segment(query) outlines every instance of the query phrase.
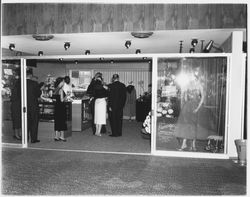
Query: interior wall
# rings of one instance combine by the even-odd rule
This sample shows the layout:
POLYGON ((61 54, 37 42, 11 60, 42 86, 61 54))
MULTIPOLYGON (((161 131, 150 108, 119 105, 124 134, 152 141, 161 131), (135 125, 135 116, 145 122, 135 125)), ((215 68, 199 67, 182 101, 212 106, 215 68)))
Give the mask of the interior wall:
POLYGON ((105 62, 99 63, 78 63, 77 65, 73 63, 67 64, 66 67, 67 72, 69 73, 69 70, 89 70, 93 72, 93 76, 96 72, 101 72, 103 75, 104 80, 106 83, 110 83, 113 74, 119 74, 120 78, 120 81, 124 83, 126 86, 132 81, 137 93, 137 97, 144 94, 145 91, 148 91, 148 85, 152 83, 152 79, 151 78, 152 74, 152 70, 151 61, 147 62, 119 62, 109 63, 105 62))
POLYGON ((127 62, 107 63, 103 62, 97 63, 77 63, 79 64, 71 63, 53 63, 49 62, 45 63, 37 63, 37 67, 33 69, 34 75, 38 78, 38 82, 42 82, 45 81, 49 74, 52 77, 56 78, 60 76, 62 77, 69 74, 69 70, 83 70, 92 71, 93 75, 97 72, 102 72, 105 83, 110 83, 113 74, 119 74, 121 83, 122 81, 126 86, 132 81, 137 93, 137 97, 144 94, 145 91, 148 91, 148 85, 152 83, 152 79, 151 78, 152 74, 152 70, 151 61, 147 62, 127 62))
POLYGON ((63 77, 68 74, 66 69, 66 65, 65 64, 53 63, 37 63, 37 67, 33 68, 33 74, 38 78, 38 82, 44 82, 48 76, 49 75, 56 78, 60 76, 63 77))

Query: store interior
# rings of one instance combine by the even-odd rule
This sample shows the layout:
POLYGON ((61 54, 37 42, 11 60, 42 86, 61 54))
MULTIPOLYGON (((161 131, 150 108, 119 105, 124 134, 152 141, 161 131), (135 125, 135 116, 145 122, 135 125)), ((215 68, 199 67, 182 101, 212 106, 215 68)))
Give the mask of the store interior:
MULTIPOLYGON (((123 59, 91 60, 69 59, 65 60, 57 59, 27 60, 27 67, 33 69, 33 77, 39 84, 44 83, 43 95, 39 100, 40 116, 38 132, 38 137, 41 143, 31 144, 27 145, 30 147, 89 151, 119 152, 150 153, 150 135, 146 135, 141 132, 142 124, 151 107, 151 90, 148 89, 151 83, 152 69, 152 59, 143 57, 143 59, 133 59, 127 60, 123 59), (106 128, 107 132, 100 137, 93 135, 91 124, 92 118, 89 107, 89 97, 86 93, 87 88, 92 78, 96 72, 102 72, 105 83, 109 84, 113 74, 117 73, 120 77, 120 81, 127 85, 133 85, 136 93, 134 103, 138 102, 137 107, 141 107, 137 111, 137 113, 130 117, 124 114, 123 125, 123 136, 115 139, 108 136, 111 132, 108 118, 106 128), (74 101, 70 103, 67 111, 68 117, 69 132, 67 134, 67 142, 54 142, 54 124, 53 115, 54 105, 49 98, 53 89, 53 84, 56 78, 65 76, 69 76, 73 87, 74 101)), ((8 143, 21 144, 21 140, 15 139, 13 135, 11 108, 11 91, 13 91, 15 79, 20 77, 21 69, 19 60, 11 60, 7 61, 3 61, 3 66, 2 70, 4 74, 6 83, 4 88, 9 91, 4 94, 3 105, 3 124, 2 143, 8 143)))

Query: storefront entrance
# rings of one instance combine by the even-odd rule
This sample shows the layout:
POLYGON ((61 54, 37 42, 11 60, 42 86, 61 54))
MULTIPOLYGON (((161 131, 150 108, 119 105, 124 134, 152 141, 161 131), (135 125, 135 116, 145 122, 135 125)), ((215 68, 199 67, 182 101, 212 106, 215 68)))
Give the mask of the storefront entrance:
MULTIPOLYGON (((72 124, 75 120, 76 111, 72 114, 74 102, 70 104, 68 123, 70 132, 67 141, 58 143, 53 140, 54 131, 53 122, 48 115, 54 111, 47 103, 40 104, 40 111, 48 121, 40 121, 39 126, 40 143, 28 144, 27 129, 26 123, 27 119, 25 110, 22 111, 23 131, 22 147, 26 147, 86 151, 129 153, 193 157, 218 158, 228 158, 229 142, 230 137, 227 125, 231 119, 228 110, 231 100, 228 98, 232 96, 233 87, 229 85, 233 76, 231 63, 232 59, 231 55, 221 54, 212 55, 198 54, 189 55, 185 54, 159 55, 154 54, 148 57, 146 62, 147 66, 151 66, 151 72, 141 65, 136 69, 132 63, 126 64, 116 68, 112 63, 108 63, 109 67, 105 67, 104 63, 95 65, 90 65, 88 58, 88 66, 80 68, 74 64, 75 60, 80 58, 85 59, 83 56, 70 58, 70 62, 64 63, 65 69, 60 71, 60 75, 68 75, 74 73, 75 80, 77 81, 76 76, 80 76, 80 72, 85 72, 89 71, 93 74, 97 71, 102 72, 108 83, 113 73, 117 73, 121 76, 120 81, 127 83, 132 79, 127 76, 133 76, 132 80, 136 84, 136 89, 140 90, 137 102, 137 108, 145 102, 145 96, 149 96, 151 105, 149 117, 148 130, 142 133, 143 123, 147 115, 146 111, 138 122, 138 113, 133 120, 124 119, 124 135, 120 138, 110 138, 106 133, 100 138, 93 136, 90 125, 85 124, 89 119, 87 98, 80 99, 81 116, 80 131, 74 130, 72 124), (147 90, 150 86, 152 83, 152 94, 147 90), (138 147, 138 151, 134 151, 133 147, 138 147)), ((45 67, 43 63, 36 67, 37 75, 46 79, 51 77, 50 73, 52 73, 63 65, 52 62, 46 66, 50 69, 49 75, 43 76, 40 69, 45 67)), ((26 59, 21 59, 21 68, 26 71, 26 59)), ((26 107, 27 98, 23 95, 22 106, 26 107)), ((22 85, 22 94, 25 95, 26 87, 25 81, 22 85)), ((144 59, 143 55, 139 55, 136 59, 144 59)), ((131 59, 131 56, 123 56, 123 58, 131 59)), ((23 70, 20 76, 26 77, 23 70)), ((43 61, 46 61, 46 57, 42 57, 43 61)), ((81 85, 80 78, 77 85, 81 85)), ((106 129, 110 131, 109 124, 106 129)), ((82 80, 83 84, 87 81, 82 80)), ((79 98, 76 104, 79 103, 79 98)), ((118 59, 122 57, 115 57, 118 59)), ((75 110, 80 109, 76 107, 75 110)))

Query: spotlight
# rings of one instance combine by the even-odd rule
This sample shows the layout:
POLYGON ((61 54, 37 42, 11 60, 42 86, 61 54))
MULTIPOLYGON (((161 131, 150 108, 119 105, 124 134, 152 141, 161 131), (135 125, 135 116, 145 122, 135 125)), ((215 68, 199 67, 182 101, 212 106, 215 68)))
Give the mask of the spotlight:
POLYGON ((39 51, 38 54, 38 56, 43 56, 43 51, 39 51))
POLYGON ((214 45, 216 45, 213 40, 210 40, 206 46, 204 47, 203 52, 205 53, 209 53, 213 47, 215 49, 218 51, 223 52, 224 51, 223 48, 216 46, 214 45))
POLYGON ((198 43, 198 40, 196 39, 192 39, 191 44, 194 48, 198 43))
POLYGON ((15 44, 11 43, 9 46, 9 50, 13 51, 15 47, 15 44))
POLYGON ((140 49, 136 49, 136 52, 134 53, 139 54, 141 53, 141 50, 140 49))
POLYGON ((125 47, 128 49, 131 45, 131 41, 129 40, 128 39, 125 43, 125 47))
POLYGON ((90 55, 90 50, 86 50, 85 53, 85 55, 90 55))
POLYGON ((183 41, 181 39, 180 44, 179 53, 182 53, 183 45, 183 41))
POLYGON ((63 58, 59 58, 59 62, 62 62, 63 60, 63 58))
POLYGON ((204 42, 206 40, 201 40, 201 52, 203 52, 204 42))
POLYGON ((78 60, 75 60, 74 63, 77 64, 78 64, 78 60))
POLYGON ((113 64, 114 62, 114 60, 111 60, 110 63, 113 64))
POLYGON ((190 48, 189 52, 192 53, 196 52, 195 51, 195 48, 193 47, 191 48, 190 48))
POLYGON ((65 42, 64 47, 66 51, 69 47, 70 49, 70 42, 65 42))

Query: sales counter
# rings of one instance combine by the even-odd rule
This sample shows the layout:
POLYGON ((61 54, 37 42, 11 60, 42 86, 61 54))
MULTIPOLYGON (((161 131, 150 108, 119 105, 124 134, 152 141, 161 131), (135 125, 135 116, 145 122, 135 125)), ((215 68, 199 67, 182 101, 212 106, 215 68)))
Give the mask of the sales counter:
MULTIPOLYGON (((89 107, 88 102, 89 104, 89 99, 79 99, 77 100, 73 100, 73 102, 66 102, 66 107, 67 119, 68 129, 72 132, 78 131, 82 131, 90 127, 91 123, 90 125, 91 117, 89 111, 89 107)), ((41 101, 39 102, 40 114, 40 121, 45 122, 53 122, 54 120, 54 107, 55 103, 53 102, 45 102, 41 101)))

